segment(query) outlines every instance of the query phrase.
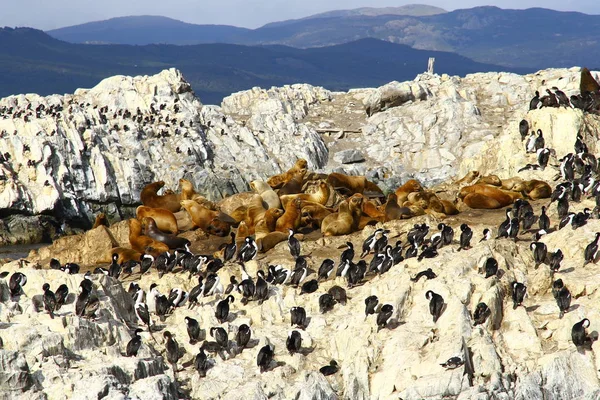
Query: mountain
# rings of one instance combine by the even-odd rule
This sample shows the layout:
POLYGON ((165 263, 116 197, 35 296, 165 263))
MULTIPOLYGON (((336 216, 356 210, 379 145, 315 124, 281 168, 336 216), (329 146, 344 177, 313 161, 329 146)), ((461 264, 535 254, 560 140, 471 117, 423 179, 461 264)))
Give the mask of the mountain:
POLYGON ((264 25, 264 27, 270 27, 281 26, 304 20, 320 18, 337 18, 363 16, 397 15, 414 16, 436 15, 437 14, 446 13, 447 11, 441 8, 422 4, 411 4, 397 7, 379 7, 381 8, 368 7, 346 10, 335 10, 312 15, 304 18, 275 22, 264 25))
POLYGON ((267 87, 298 83, 307 83, 326 87, 331 90, 346 90, 356 87, 373 87, 395 80, 401 81, 411 79, 426 69, 428 57, 436 57, 436 72, 459 76, 474 72, 497 71, 530 72, 523 69, 506 68, 474 62, 469 59, 452 53, 418 50, 406 46, 373 39, 364 39, 335 46, 301 49, 284 46, 247 46, 228 44, 207 44, 188 46, 162 45, 133 46, 125 45, 95 45, 73 44, 57 40, 40 31, 29 28, 0 28, 0 97, 18 93, 34 92, 42 95, 72 92, 77 88, 94 86, 102 79, 115 75, 151 75, 173 66, 181 71, 204 103, 215 104, 229 94, 256 86, 267 87))
MULTIPOLYGON (((278 44, 301 48, 330 46, 366 38, 374 38, 407 45, 417 49, 454 52, 479 62, 510 67, 542 68, 598 65, 597 56, 600 52, 600 15, 590 15, 573 12, 562 12, 539 8, 512 10, 488 6, 444 12, 433 15, 396 15, 397 9, 363 9, 344 11, 334 11, 305 18, 268 24, 258 29, 236 31, 234 27, 181 24, 198 27, 198 35, 190 31, 179 37, 178 30, 148 25, 149 34, 135 33, 135 27, 118 28, 119 19, 94 23, 100 27, 112 21, 110 28, 97 29, 97 33, 83 25, 49 32, 53 36, 63 40, 78 42, 86 41, 111 42, 119 38, 120 43, 139 44, 156 42, 178 44, 206 42, 218 42, 251 45, 278 44), (61 36, 60 32, 71 32, 71 36, 61 36), (112 36, 105 32, 120 32, 112 36)), ((421 13, 425 13, 428 9, 422 8, 421 13)))
POLYGON ((161 16, 128 16, 93 22, 53 30, 46 32, 56 39, 74 43, 113 44, 123 44, 140 45, 161 43, 183 45, 203 43, 230 42, 235 41, 237 37, 247 33, 249 29, 225 25, 203 25, 191 24, 161 16))

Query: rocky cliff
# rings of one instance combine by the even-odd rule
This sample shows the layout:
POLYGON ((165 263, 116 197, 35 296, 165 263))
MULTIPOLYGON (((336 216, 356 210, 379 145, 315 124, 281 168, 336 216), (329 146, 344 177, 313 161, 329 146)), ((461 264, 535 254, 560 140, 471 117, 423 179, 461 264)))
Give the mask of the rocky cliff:
MULTIPOLYGON (((135 279, 145 291, 155 282, 163 294, 176 287, 189 290, 197 284, 185 274, 123 276, 120 281, 96 274, 92 277, 101 308, 95 319, 74 316, 75 294, 83 277, 47 269, 48 257, 70 254, 68 261, 78 261, 76 253, 102 252, 127 240, 125 222, 64 239, 32 255, 31 262, 15 261, 1 266, 0 291, 0 398, 39 399, 92 398, 127 399, 223 398, 228 399, 561 399, 597 399, 600 395, 598 341, 587 350, 573 346, 571 326, 586 317, 592 322, 588 330, 595 338, 600 327, 598 267, 594 262, 583 267, 583 251, 600 229, 600 221, 592 220, 579 229, 563 228, 541 238, 551 252, 560 248, 566 257, 554 275, 545 264, 536 269, 526 232, 516 241, 501 239, 478 242, 485 227, 495 229, 505 217, 503 211, 470 210, 443 220, 458 233, 460 223, 468 222, 474 233, 472 249, 457 253, 457 243, 442 248, 434 259, 409 259, 347 291, 348 302, 323 315, 317 299, 335 284, 346 288, 346 279, 332 277, 308 295, 289 285, 271 286, 268 301, 244 305, 236 293, 230 318, 220 325, 214 315, 218 297, 206 296, 195 309, 178 308, 163 321, 156 317, 153 336, 144 331, 139 355, 129 358, 122 355, 137 323, 127 285, 135 279), (207 375, 201 378, 192 365, 201 344, 189 344, 184 319, 187 315, 199 320, 203 338, 211 342, 210 327, 221 326, 229 333, 228 351, 210 354, 207 375), (285 350, 292 306, 304 306, 310 320, 302 332, 302 352, 291 355, 285 350), (53 290, 64 282, 72 294, 53 320, 41 307, 42 283, 49 281, 53 290), (375 316, 365 316, 365 299, 373 294, 394 308, 387 327, 378 331, 375 316), (561 319, 550 287, 559 276, 572 293, 572 305, 561 319), (172 332, 182 348, 177 374, 167 362, 163 330, 172 332), (268 338, 275 348, 275 366, 261 374, 256 368, 256 356, 268 338), (440 365, 453 356, 464 357, 463 338, 471 356, 474 373, 465 375, 464 366, 450 371, 440 365), (446 305, 438 321, 433 323, 425 294, 430 289, 442 296, 446 305), (16 271, 29 277, 21 295, 9 296, 8 279, 16 271), (523 306, 513 307, 509 288, 515 280, 528 286, 523 306), (252 339, 247 349, 239 349, 234 338, 241 323, 252 327, 252 339), (472 315, 478 303, 485 301, 491 312, 485 323, 474 326, 472 315), (486 279, 480 269, 489 256, 498 260, 499 274, 486 279), (334 358, 341 370, 326 378, 317 371, 334 358), (438 277, 414 282, 410 278, 430 267, 438 277)), ((61 97, 20 96, 3 99, 2 139, 2 208, 13 213, 61 212, 65 219, 112 206, 114 218, 136 203, 141 187, 150 180, 164 179, 172 189, 183 174, 203 192, 213 198, 246 188, 247 181, 287 169, 297 157, 307 158, 310 169, 366 174, 388 190, 412 176, 431 185, 449 181, 473 169, 507 178, 535 158, 526 154, 517 127, 524 117, 533 129, 540 128, 559 159, 571 150, 578 133, 595 154, 600 118, 571 109, 527 110, 532 92, 554 85, 571 95, 578 90, 579 69, 542 71, 535 75, 477 74, 462 78, 421 74, 415 81, 337 94, 305 85, 241 92, 226 99, 221 107, 203 106, 174 69, 153 77, 113 77, 93 89, 61 97)), ((346 240, 358 249, 375 227, 344 237, 304 238, 301 249, 314 273, 326 257, 337 261, 346 240)), ((246 265, 251 276, 273 264, 294 267, 285 242, 246 265)), ((434 233, 439 220, 430 215, 385 223, 392 239, 407 243, 406 232, 416 223, 428 223, 434 233)), ((521 176, 551 180, 557 171, 554 157, 545 171, 522 171, 521 176)), ((238 264, 228 263, 217 273, 224 284, 240 272, 238 264)), ((595 206, 592 198, 572 205, 573 212, 595 206)), ((554 226, 559 222, 554 205, 548 212, 554 226)), ((532 202, 536 215, 547 200, 532 202)))

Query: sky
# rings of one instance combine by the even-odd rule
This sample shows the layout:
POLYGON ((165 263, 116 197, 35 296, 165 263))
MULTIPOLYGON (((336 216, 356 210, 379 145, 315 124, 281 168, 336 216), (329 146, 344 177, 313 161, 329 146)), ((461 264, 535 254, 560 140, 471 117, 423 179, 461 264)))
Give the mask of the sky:
MULTIPOLYGON (((198 24, 223 24, 251 28, 256 28, 270 22, 300 18, 322 12, 339 9, 349 9, 363 7, 380 7, 399 6, 419 1, 399 2, 380 0, 304 0, 300 1, 280 0, 221 0, 215 1, 197 0, 9 0, 0 0, 0 26, 26 26, 46 30, 122 16, 137 15, 160 15, 198 24)), ((547 0, 543 1, 517 0, 501 0, 490 2, 479 0, 431 0, 424 4, 440 7, 449 11, 460 8, 468 8, 485 5, 493 5, 503 8, 520 8, 541 7, 564 11, 575 11, 600 15, 600 0, 547 0)))

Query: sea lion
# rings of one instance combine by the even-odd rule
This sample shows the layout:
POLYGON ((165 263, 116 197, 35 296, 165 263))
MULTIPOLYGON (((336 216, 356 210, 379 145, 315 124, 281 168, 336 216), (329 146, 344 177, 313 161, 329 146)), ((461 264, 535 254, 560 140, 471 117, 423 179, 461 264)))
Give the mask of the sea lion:
POLYGON ((440 200, 441 203, 443 207, 443 213, 447 215, 455 215, 459 214, 459 210, 456 207, 451 201, 445 200, 440 200))
POLYGON ((195 190, 192 183, 188 180, 181 178, 179 181, 181 192, 180 199, 183 200, 193 200, 195 196, 199 196, 199 195, 195 190))
POLYGON ((102 225, 103 226, 109 227, 109 223, 107 218, 105 214, 104 213, 100 213, 96 216, 94 224, 92 228, 93 229, 97 228, 97 227, 102 225))
POLYGON ((475 184, 486 184, 496 186, 502 186, 502 181, 498 176, 494 175, 487 175, 481 177, 477 180, 475 184))
MULTIPOLYGON (((482 195, 488 197, 492 198, 500 204, 500 207, 503 207, 513 203, 517 198, 524 198, 520 193, 503 190, 495 186, 483 184, 477 184, 475 185, 467 186, 462 188, 459 193, 459 197, 464 199, 468 194, 473 193, 477 193, 482 195)), ((490 206, 494 204, 493 202, 488 203, 490 206)))
POLYGON ((285 209, 286 205, 287 207, 288 202, 295 198, 300 198, 304 201, 307 201, 325 205, 329 199, 330 195, 330 186, 324 181, 320 181, 316 192, 312 193, 305 193, 285 195, 280 195, 281 203, 285 209))
POLYGON ((161 231, 158 227, 154 219, 150 217, 144 217, 142 220, 142 226, 145 235, 166 244, 171 249, 183 248, 185 245, 189 245, 190 241, 184 238, 177 237, 176 235, 167 234, 161 231))
POLYGON ((284 241, 288 238, 288 234, 282 232, 276 231, 272 231, 268 228, 265 220, 261 220, 256 224, 255 229, 255 240, 260 252, 265 252, 271 249, 279 243, 284 241))
POLYGON ((238 223, 245 220, 247 216, 248 207, 244 205, 243 205, 234 210, 229 215, 238 223))
POLYGON ((281 187, 290 180, 291 180, 295 172, 301 170, 307 170, 307 161, 304 159, 298 159, 294 165, 294 166, 284 173, 272 176, 267 180, 267 184, 269 184, 273 189, 277 189, 281 187))
POLYGON ((326 181, 337 191, 345 195, 362 194, 367 186, 367 179, 363 176, 351 176, 339 173, 330 173, 326 181))
POLYGON ((182 207, 189 213, 192 219, 194 226, 201 229, 207 233, 213 235, 223 237, 228 235, 230 230, 231 224, 235 222, 231 217, 219 211, 210 210, 191 200, 182 200, 181 203, 182 207))
POLYGON ((278 192, 280 199, 282 195, 296 194, 301 192, 304 184, 304 177, 307 171, 305 168, 300 170, 296 171, 292 174, 292 178, 281 187, 278 192))
POLYGON ((522 192, 528 197, 533 200, 537 200, 543 198, 549 198, 552 193, 552 189, 546 182, 538 180, 530 180, 519 183, 514 186, 513 190, 517 192, 522 192))
POLYGON ((588 68, 584 68, 581 70, 580 81, 580 92, 582 96, 588 92, 595 93, 600 91, 600 85, 594 78, 591 74, 590 70, 588 68))
POLYGON ((282 208, 282 205, 280 201, 279 197, 275 191, 271 187, 268 183, 259 180, 255 180, 250 183, 250 187, 259 195, 268 206, 268 208, 282 208))
POLYGON ((381 210, 378 206, 371 201, 367 200, 362 194, 360 195, 363 199, 362 204, 362 210, 363 216, 365 216, 380 222, 383 222, 385 219, 385 211, 381 210))
POLYGON ((277 219, 276 226, 276 230, 280 232, 289 233, 289 229, 294 229, 292 230, 297 231, 300 226, 301 220, 301 211, 302 199, 296 198, 291 201, 288 205, 283 215, 277 219))
POLYGON ((332 214, 333 210, 322 205, 317 203, 307 202, 303 201, 301 209, 302 217, 305 221, 305 225, 312 225, 320 228, 322 221, 326 216, 332 214))
POLYGON ((149 184, 145 186, 140 195, 141 202, 145 206, 153 208, 161 208, 169 210, 173 213, 179 211, 181 208, 179 196, 175 194, 158 195, 157 192, 165 185, 165 181, 157 181, 149 184))
POLYGON ((278 208, 269 208, 265 213, 262 220, 260 221, 264 221, 265 225, 269 230, 271 232, 275 231, 276 229, 276 225, 277 221, 284 213, 284 211, 278 208))
POLYGON ((264 202, 261 196, 257 194, 254 194, 251 199, 247 206, 246 212, 246 216, 244 220, 248 226, 252 229, 257 222, 264 217, 267 210, 265 206, 264 202))
POLYGON ((522 178, 518 177, 513 177, 511 178, 502 180, 502 189, 509 190, 513 190, 516 185, 520 184, 525 181, 522 178))
POLYGON ((406 218, 412 218, 412 213, 410 209, 406 207, 400 207, 397 201, 397 197, 395 193, 390 193, 387 198, 387 201, 383 208, 385 215, 384 222, 406 218))
POLYGON ((139 261, 142 255, 143 254, 133 249, 121 247, 115 247, 106 252, 106 258, 109 263, 112 258, 112 254, 117 254, 118 256, 117 262, 120 264, 130 260, 139 261))
POLYGON ((462 198, 462 202, 469 207, 473 209, 497 209, 503 207, 502 203, 492 197, 487 196, 479 193, 469 193, 462 198))
POLYGON ((467 173, 464 177, 460 179, 455 182, 455 185, 459 186, 472 183, 475 179, 479 177, 479 171, 474 170, 467 173))
POLYGON ((362 206, 363 198, 353 196, 340 204, 338 212, 329 215, 322 220, 321 231, 324 236, 336 236, 350 234, 358 229, 362 214, 362 206))
POLYGON ((175 234, 178 232, 178 228, 177 219, 173 213, 165 209, 157 208, 153 208, 145 206, 138 206, 136 210, 136 218, 141 221, 145 218, 148 217, 153 219, 160 230, 167 233, 175 234))
POLYGON ((129 242, 133 249, 141 253, 146 252, 148 247, 152 248, 158 252, 164 252, 169 250, 169 247, 165 244, 161 242, 157 241, 153 239, 148 236, 142 234, 142 226, 140 222, 136 219, 129 219, 129 242))
POLYGON ((412 179, 405 182, 401 187, 397 188, 395 192, 399 205, 403 204, 408 198, 408 194, 415 192, 419 192, 423 190, 422 185, 416 180, 412 179))

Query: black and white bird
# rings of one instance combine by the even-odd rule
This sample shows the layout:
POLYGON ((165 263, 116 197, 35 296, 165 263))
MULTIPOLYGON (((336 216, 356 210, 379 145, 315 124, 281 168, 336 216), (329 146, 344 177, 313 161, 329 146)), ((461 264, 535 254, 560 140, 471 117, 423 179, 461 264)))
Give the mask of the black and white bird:
POLYGON ((215 316, 220 323, 224 323, 227 319, 229 315, 230 308, 230 304, 234 303, 234 298, 231 294, 224 299, 218 302, 217 305, 215 312, 215 316))
POLYGON ((490 229, 486 228, 483 231, 483 235, 481 239, 480 238, 480 242, 485 241, 487 241, 491 239, 492 237, 492 233, 490 229))
POLYGON ((595 263, 597 260, 600 247, 600 232, 596 232, 595 238, 592 242, 588 244, 584 252, 584 262, 583 267, 589 263, 595 263))
POLYGON ((236 336, 236 342, 238 349, 239 347, 240 353, 246 347, 250 340, 251 336, 251 331, 250 327, 246 324, 243 324, 238 327, 238 330, 236 336))
POLYGON ((490 309, 489 308, 484 302, 479 302, 481 303, 478 303, 474 312, 473 315, 474 326, 481 324, 484 324, 487 319, 491 313, 490 309))
POLYGON ((209 367, 208 358, 204 350, 204 348, 201 348, 199 352, 196 356, 194 360, 194 366, 198 373, 200 377, 204 377, 206 376, 206 372, 209 367))
POLYGON ((230 282, 226 288, 224 292, 225 295, 228 295, 233 292, 238 290, 239 283, 234 275, 231 275, 230 278, 230 282))
POLYGON ((442 313, 444 304, 444 300, 442 296, 430 290, 427 291, 425 296, 429 301, 429 308, 430 312, 433 317, 433 322, 436 323, 442 313))
POLYGON ((299 286, 302 282, 303 283, 306 278, 308 274, 308 267, 306 266, 301 266, 296 268, 295 268, 291 275, 290 280, 290 284, 295 287, 299 286))
MULTIPOLYGON (((188 308, 190 309, 197 305, 198 303, 198 298, 203 295, 202 294, 204 289, 203 278, 204 277, 200 276, 198 278, 198 285, 195 286, 190 290, 188 298, 188 308)), ((150 304, 149 307, 150 309, 150 304)))
POLYGON ((218 293, 222 293, 223 291, 222 285, 219 277, 216 273, 210 273, 206 278, 204 282, 203 289, 202 293, 204 297, 214 295, 218 293))
POLYGON ((536 135, 534 131, 533 130, 527 138, 527 142, 526 140, 525 147, 526 153, 535 153, 536 151, 535 147, 536 135))
POLYGON ((500 225, 498 229, 498 233, 497 238, 508 238, 509 236, 509 231, 511 223, 512 217, 512 208, 507 208, 505 212, 506 216, 506 218, 500 225))
POLYGON ((553 253, 550 254, 549 259, 549 266, 552 273, 553 273, 557 272, 560 268, 562 260, 563 260, 564 256, 563 252, 559 249, 553 253))
POLYGON ((291 319, 291 324, 292 326, 296 326, 302 329, 305 329, 307 325, 306 323, 307 315, 306 317, 306 312, 304 308, 299 306, 295 306, 297 307, 292 307, 290 311, 291 319))
POLYGON ((334 305, 335 307, 336 302, 332 295, 325 293, 319 297, 318 304, 319 302, 319 309, 321 314, 324 314, 333 309, 334 305))
POLYGON ((308 294, 316 292, 318 289, 318 282, 315 278, 311 280, 306 282, 302 285, 301 289, 300 294, 308 294))
POLYGON ((549 232, 550 226, 550 220, 546 213, 546 206, 542 206, 541 210, 541 214, 538 220, 538 225, 539 229, 545 233, 549 232))
POLYGON ((169 331, 165 331, 162 336, 166 339, 165 348, 168 362, 170 363, 173 369, 174 375, 177 371, 177 363, 180 357, 179 354, 179 347, 178 342, 174 339, 169 331))
POLYGON ((534 258, 535 265, 535 269, 536 269, 540 266, 539 265, 546 262, 547 252, 547 246, 542 242, 532 242, 530 245, 530 249, 532 250, 534 258))
POLYGON ((244 262, 248 262, 254 259, 258 252, 258 247, 256 243, 252 237, 246 237, 244 245, 240 249, 238 255, 238 260, 244 262))
POLYGON ((411 277, 411 281, 415 282, 419 281, 421 277, 425 277, 430 280, 431 279, 435 279, 437 276, 430 267, 428 269, 418 272, 415 277, 411 277))
POLYGON ((452 357, 445 362, 440 364, 443 367, 449 370, 452 370, 457 368, 463 365, 464 361, 459 357, 452 357))
POLYGON ((139 334, 144 331, 143 330, 138 328, 134 331, 134 335, 133 337, 128 343, 126 347, 126 356, 129 357, 136 357, 142 343, 142 339, 140 335, 139 334))
POLYGON ((286 342, 286 347, 290 355, 292 355, 299 352, 301 348, 302 339, 301 334, 296 330, 292 330, 294 331, 289 332, 286 342))
POLYGON ((184 319, 186 324, 187 331, 189 338, 189 342, 190 344, 194 344, 200 341, 200 337, 201 331, 200 326, 197 320, 188 316, 187 315, 184 319))
POLYGON ((577 346, 584 346, 589 340, 586 333, 586 328, 590 327, 590 322, 586 317, 580 321, 573 325, 571 335, 573 343, 577 346))
POLYGON ((262 373, 268 370, 274 355, 274 350, 273 346, 269 343, 261 348, 257 356, 257 365, 262 373))
POLYGON ((84 277, 84 278, 80 284, 78 297, 77 297, 75 306, 76 314, 81 317, 89 318, 93 318, 100 305, 100 302, 97 296, 92 292, 93 288, 93 282, 88 277, 84 277))
POLYGON ((551 153, 552 155, 552 150, 547 148, 541 148, 536 151, 537 155, 537 159, 538 165, 542 171, 547 167, 550 157, 551 153))
POLYGON ((180 288, 174 288, 170 291, 168 299, 170 304, 172 308, 175 308, 183 306, 187 302, 189 295, 189 293, 180 288))
POLYGON ((227 350, 229 345, 228 334, 226 330, 224 328, 220 327, 211 327, 209 332, 210 332, 211 337, 213 337, 218 345, 219 345, 221 349, 227 350))
POLYGON ((496 259, 492 257, 488 257, 490 258, 487 258, 484 264, 484 268, 485 276, 486 279, 493 276, 496 276, 498 272, 498 263, 496 259))
POLYGON ((112 261, 108 269, 108 276, 118 279, 120 275, 122 270, 121 266, 118 262, 119 255, 117 253, 113 253, 111 257, 112 261))
POLYGON ((319 369, 320 373, 326 376, 332 375, 338 372, 339 368, 337 363, 335 360, 331 360, 329 365, 325 366, 324 366, 319 369))
POLYGON ((511 284, 512 291, 513 309, 515 309, 520 305, 522 305, 526 292, 527 287, 522 283, 515 281, 514 280, 511 284))
POLYGON ((534 152, 536 152, 540 149, 544 148, 545 146, 545 140, 541 129, 538 129, 537 132, 537 136, 534 143, 534 152))
POLYGON ((373 252, 376 254, 383 252, 385 248, 388 244, 388 234, 391 232, 388 230, 383 230, 381 233, 380 237, 377 239, 373 248, 373 252))
POLYGON ((374 248, 379 235, 383 233, 384 229, 378 228, 370 235, 365 240, 362 245, 362 252, 360 258, 363 258, 371 252, 374 248))
POLYGON ((259 305, 268 299, 269 291, 268 283, 265 278, 264 273, 261 269, 257 273, 257 279, 255 287, 255 294, 254 298, 257 300, 259 305))
POLYGON ((43 301, 45 310, 46 310, 52 319, 54 319, 54 312, 56 309, 56 305, 57 303, 56 298, 54 292, 50 290, 50 286, 48 283, 44 283, 42 288, 44 292, 43 297, 43 301))
POLYGON ((294 259, 295 259, 300 256, 301 251, 301 247, 300 242, 294 235, 294 233, 293 229, 289 229, 288 242, 288 246, 290 253, 294 259))
POLYGON ((231 238, 231 242, 226 245, 224 249, 223 256, 223 261, 226 262, 231 260, 234 258, 237 251, 236 236, 234 232, 231 232, 230 235, 231 238))
POLYGON ((552 87, 552 91, 553 90, 557 100, 559 104, 559 106, 563 106, 569 108, 570 106, 570 101, 563 91, 559 90, 557 87, 552 87))
POLYGON ((16 272, 11 275, 9 282, 9 289, 11 296, 15 296, 19 295, 23 292, 22 287, 26 285, 27 279, 26 275, 20 272, 16 272))
POLYGON ((341 265, 348 261, 352 262, 353 259, 355 254, 354 247, 352 243, 353 242, 346 242, 346 244, 347 248, 341 253, 340 258, 339 264, 341 265))
POLYGON ((470 242, 472 238, 473 234, 472 230, 466 223, 462 223, 460 227, 461 232, 460 239, 460 246, 457 251, 463 250, 467 250, 471 248, 470 242))
POLYGON ((65 303, 67 299, 69 292, 69 290, 66 284, 61 284, 57 289, 55 292, 56 302, 56 309, 54 310, 58 311, 65 303))
POLYGON ((329 259, 325 259, 319 268, 318 273, 318 279, 321 280, 325 280, 329 278, 331 274, 334 269, 335 264, 333 260, 329 259))
POLYGON ((540 95, 538 90, 537 92, 536 90, 535 95, 530 101, 529 110, 534 110, 540 107, 540 95))
POLYGON ((392 305, 388 304, 384 304, 381 308, 377 316, 377 321, 378 331, 386 327, 393 314, 394 309, 392 305))
POLYGON ((554 281, 552 291, 554 297, 557 303, 560 312, 559 319, 563 317, 570 307, 571 303, 571 294, 568 288, 563 283, 562 279, 557 279, 559 280, 554 281))
POLYGON ((376 308, 379 302, 377 296, 373 295, 369 296, 365 299, 365 314, 366 316, 377 313, 376 312, 376 308))

